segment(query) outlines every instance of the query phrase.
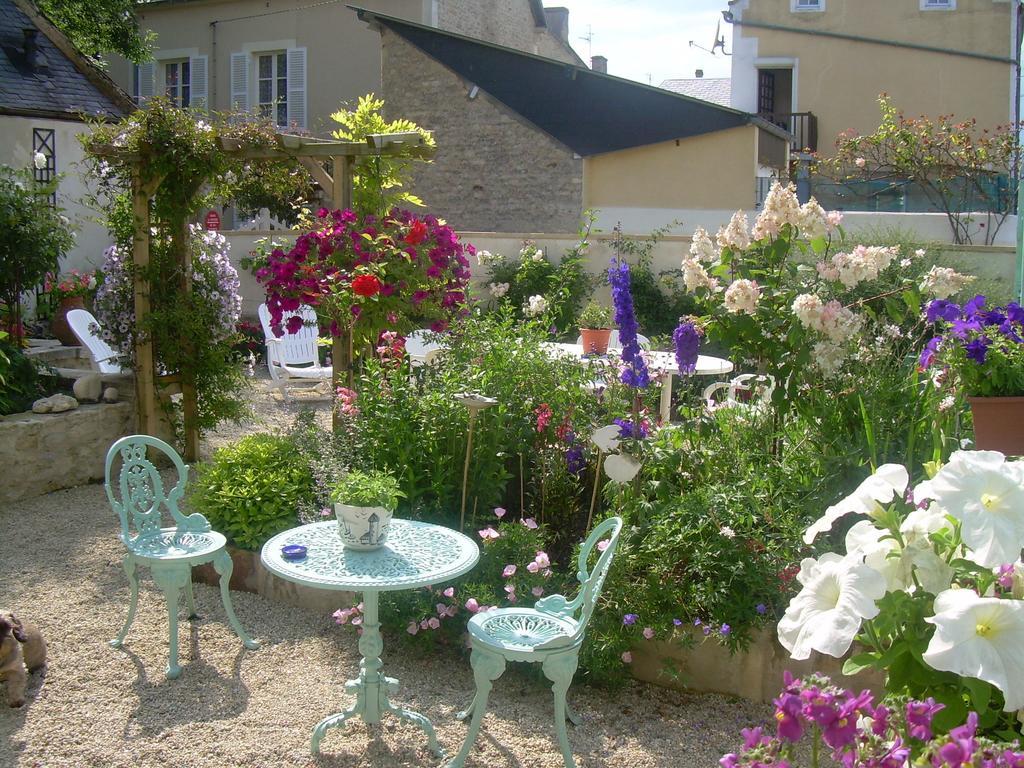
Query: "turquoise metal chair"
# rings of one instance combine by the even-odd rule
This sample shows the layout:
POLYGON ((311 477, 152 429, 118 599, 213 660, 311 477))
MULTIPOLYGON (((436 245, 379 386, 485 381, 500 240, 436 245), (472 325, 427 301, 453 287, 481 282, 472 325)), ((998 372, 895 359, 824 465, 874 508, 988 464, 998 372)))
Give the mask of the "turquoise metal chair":
POLYGON ((130 605, 123 629, 109 645, 120 649, 134 619, 138 601, 139 586, 137 573, 139 566, 149 567, 154 581, 166 596, 169 626, 169 660, 165 675, 170 679, 178 678, 182 670, 178 663, 178 608, 180 591, 185 588, 190 622, 196 618, 191 572, 192 566, 211 562, 220 578, 221 597, 230 624, 247 649, 256 649, 260 645, 248 636, 236 616, 230 599, 229 586, 233 563, 225 548, 226 538, 213 530, 202 514, 183 515, 177 508, 186 488, 188 468, 171 446, 155 437, 135 435, 119 439, 109 448, 105 465, 105 487, 108 498, 121 523, 120 537, 127 550, 122 562, 131 587, 130 605), (148 446, 169 456, 177 472, 177 482, 166 495, 160 473, 146 457, 148 446), (116 497, 112 485, 112 465, 119 455, 122 461, 116 497), (161 507, 166 507, 173 518, 175 527, 161 528, 161 507))
POLYGON ((468 623, 471 646, 471 662, 477 691, 468 709, 456 715, 459 720, 472 716, 467 735, 460 752, 448 764, 447 768, 461 768, 478 735, 491 686, 503 673, 508 661, 540 663, 545 676, 553 683, 555 725, 566 768, 576 768, 566 731, 566 715, 576 725, 580 721, 567 707, 566 696, 578 664, 578 657, 587 625, 595 607, 614 555, 622 525, 622 518, 614 517, 604 521, 596 527, 582 547, 579 555, 577 577, 582 588, 572 601, 557 593, 537 601, 534 608, 512 608, 498 609, 475 615, 468 623), (592 551, 603 539, 609 542, 598 558, 593 571, 589 571, 588 564, 592 551))

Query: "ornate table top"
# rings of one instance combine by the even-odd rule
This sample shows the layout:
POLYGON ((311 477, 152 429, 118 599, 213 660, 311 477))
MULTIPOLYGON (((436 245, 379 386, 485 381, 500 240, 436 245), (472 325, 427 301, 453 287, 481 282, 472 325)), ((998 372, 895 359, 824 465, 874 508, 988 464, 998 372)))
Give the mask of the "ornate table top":
MULTIPOLYGON (((698 358, 694 375, 717 375, 731 372, 734 367, 732 361, 707 355, 698 355, 698 358)), ((679 367, 672 352, 656 351, 645 351, 645 355, 658 367, 673 375, 679 375, 679 367)), ((543 345, 556 354, 583 359, 587 359, 581 344, 547 342, 543 345)))
POLYGON ((266 542, 261 552, 261 562, 274 574, 289 581, 322 589, 354 591, 390 591, 408 589, 440 583, 460 576, 472 569, 479 559, 479 548, 472 539, 451 529, 428 523, 393 518, 386 543, 379 549, 367 551, 345 550, 340 540, 336 521, 317 522, 291 529, 275 536, 266 542), (307 546, 307 557, 298 561, 285 560, 281 553, 282 547, 291 544, 307 546))

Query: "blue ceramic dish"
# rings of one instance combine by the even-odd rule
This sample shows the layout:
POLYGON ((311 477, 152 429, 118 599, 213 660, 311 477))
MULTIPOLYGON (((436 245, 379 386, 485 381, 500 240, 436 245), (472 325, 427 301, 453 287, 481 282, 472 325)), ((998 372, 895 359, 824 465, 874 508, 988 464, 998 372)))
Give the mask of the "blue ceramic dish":
POLYGON ((300 545, 286 545, 281 548, 282 555, 286 560, 297 561, 305 558, 307 554, 307 547, 300 545))

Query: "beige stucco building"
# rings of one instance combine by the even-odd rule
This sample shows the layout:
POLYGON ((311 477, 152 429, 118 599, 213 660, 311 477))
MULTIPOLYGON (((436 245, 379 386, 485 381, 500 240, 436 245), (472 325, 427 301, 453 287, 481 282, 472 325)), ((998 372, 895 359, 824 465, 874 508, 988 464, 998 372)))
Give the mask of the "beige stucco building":
POLYGON ((733 32, 731 105, 738 109, 768 115, 797 134, 797 148, 807 147, 827 153, 842 130, 870 131, 879 123, 878 96, 884 92, 905 115, 955 115, 965 120, 975 118, 981 127, 1004 125, 1015 120, 1016 107, 1019 0, 729 0, 733 32))
MULTIPOLYGON (((337 127, 329 117, 344 102, 351 103, 362 94, 381 91, 381 37, 366 27, 343 2, 311 3, 306 0, 159 0, 138 6, 140 28, 157 33, 154 61, 136 67, 123 60, 111 61, 110 73, 124 89, 141 100, 154 94, 167 94, 180 104, 223 112, 240 110, 266 115, 283 127, 327 134, 337 127)), ((373 7, 383 13, 543 55, 579 62, 558 31, 566 22, 564 9, 543 9, 540 0, 373 0, 373 7)))

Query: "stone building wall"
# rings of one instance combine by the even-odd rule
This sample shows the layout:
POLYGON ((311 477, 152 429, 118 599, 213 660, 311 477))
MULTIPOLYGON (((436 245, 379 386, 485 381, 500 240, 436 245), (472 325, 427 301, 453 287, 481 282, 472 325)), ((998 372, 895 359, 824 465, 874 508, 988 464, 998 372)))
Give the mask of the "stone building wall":
POLYGON ((456 229, 467 231, 526 232, 575 232, 578 226, 582 203, 582 162, 567 148, 480 90, 473 99, 468 97, 472 85, 386 28, 381 28, 383 90, 388 118, 405 117, 434 132, 439 149, 432 164, 417 164, 411 189, 425 201, 428 211, 445 217, 456 229))
POLYGON ((440 0, 438 7, 438 27, 444 30, 569 63, 579 64, 580 60, 572 52, 567 43, 560 40, 546 27, 536 25, 528 0, 440 0))

